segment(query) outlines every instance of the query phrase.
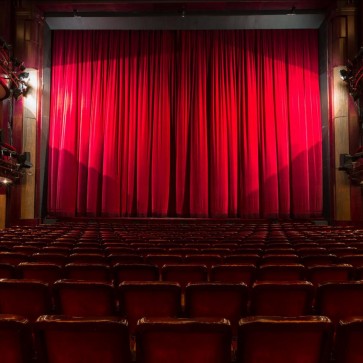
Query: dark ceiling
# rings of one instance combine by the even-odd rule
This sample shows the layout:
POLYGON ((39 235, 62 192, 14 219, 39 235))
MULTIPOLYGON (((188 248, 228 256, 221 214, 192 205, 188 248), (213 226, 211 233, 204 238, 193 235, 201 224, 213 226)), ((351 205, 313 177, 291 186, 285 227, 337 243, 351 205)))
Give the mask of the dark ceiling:
POLYGON ((226 1, 220 0, 216 1, 186 0, 176 0, 172 1, 168 0, 156 0, 98 1, 45 0, 33 0, 37 7, 42 11, 46 13, 70 13, 75 11, 82 12, 93 12, 112 13, 136 15, 142 13, 156 13, 161 14, 184 10, 189 13, 201 14, 212 13, 246 13, 269 12, 285 12, 294 9, 297 13, 302 12, 324 12, 335 6, 335 0, 282 0, 278 1, 274 0, 260 0, 256 1, 246 0, 234 0, 226 1))

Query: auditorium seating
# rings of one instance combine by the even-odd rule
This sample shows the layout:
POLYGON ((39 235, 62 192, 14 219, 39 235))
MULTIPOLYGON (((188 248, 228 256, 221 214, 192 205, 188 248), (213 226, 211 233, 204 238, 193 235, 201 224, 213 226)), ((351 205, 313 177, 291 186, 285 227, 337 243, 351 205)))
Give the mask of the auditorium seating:
POLYGON ((200 282, 207 281, 208 277, 208 271, 207 266, 203 265, 193 264, 181 264, 177 265, 166 265, 162 267, 161 272, 161 279, 164 281, 173 281, 179 283, 183 289, 189 283, 196 282, 200 282))
POLYGON ((258 270, 258 274, 257 279, 263 281, 297 281, 305 279, 305 267, 301 264, 293 263, 289 265, 281 264, 265 264, 260 266, 258 270))
MULTIPOLYGON (((65 222, 47 226, 14 228, 10 231, 0 231, 0 254, 4 261, 0 265, 0 302, 0 313, 21 314, 31 322, 44 314, 69 314, 91 318, 95 316, 101 318, 120 316, 129 320, 131 334, 135 335, 137 320, 145 316, 149 319, 168 317, 198 320, 202 315, 212 318, 229 318, 233 335, 237 334, 236 326, 239 317, 279 316, 283 321, 286 317, 309 316, 313 313, 328 317, 337 327, 337 340, 340 320, 353 320, 363 316, 362 270, 359 257, 363 250, 363 231, 340 229, 328 226, 318 227, 308 223, 266 224, 211 222, 198 223, 182 222, 169 223, 134 221, 116 222, 65 222), (167 311, 158 298, 155 286, 165 284, 177 285, 172 314, 157 313, 158 309, 167 311), (243 286, 244 293, 238 295, 244 299, 240 315, 234 314, 237 304, 231 296, 226 298, 223 291, 218 289, 222 286, 243 286), (1 292, 3 280, 8 286, 35 284, 36 288, 22 293, 1 292), (124 294, 129 286, 150 284, 154 285, 147 292, 124 294), (36 294, 38 287, 43 293, 45 303, 38 303, 30 293, 36 294), (107 287, 101 292, 90 292, 99 285, 107 287), (155 312, 148 313, 144 305, 149 305, 155 312), (202 291, 194 291, 194 286, 202 287, 202 291), (33 304, 21 304, 30 300, 33 304)), ((356 358, 342 358, 333 363, 345 362, 356 358)))
POLYGON ((282 281, 269 282, 262 281, 258 282, 255 282, 251 291, 251 315, 282 316, 298 316, 310 314, 312 312, 313 290, 313 286, 310 282, 304 281, 290 281, 286 282, 282 281))
POLYGON ((19 277, 26 279, 33 279, 47 283, 52 284, 63 277, 63 271, 60 265, 44 262, 21 262, 17 268, 19 272, 19 277))
POLYGON ((55 310, 58 314, 74 316, 110 316, 116 314, 115 297, 114 290, 112 284, 101 282, 94 282, 75 280, 59 280, 53 284, 55 304, 55 310))
POLYGON ((249 286, 251 285, 255 278, 256 270, 256 266, 252 264, 238 265, 230 265, 226 264, 224 265, 218 265, 212 266, 210 273, 210 281, 215 282, 244 283, 249 286))
POLYGON ((79 363, 83 362, 92 363, 131 363, 131 356, 129 346, 128 330, 126 321, 116 317, 97 317, 88 318, 82 317, 58 316, 46 315, 38 318, 35 324, 39 363, 79 363))
POLYGON ((352 265, 344 264, 332 264, 328 265, 317 265, 311 266, 307 268, 307 276, 308 280, 312 282, 316 286, 323 283, 330 282, 339 282, 348 281, 353 279, 354 269, 352 265))
POLYGON ((143 317, 178 317, 181 313, 181 288, 179 284, 171 282, 122 282, 119 287, 119 292, 120 314, 128 320, 129 326, 130 334, 134 336, 136 327, 137 321, 143 317))
POLYGON ((337 326, 335 350, 335 363, 361 363, 362 361, 363 324, 363 317, 357 317, 355 318, 346 319, 339 321, 337 326))
POLYGON ((0 263, 0 279, 3 278, 15 278, 16 276, 16 268, 14 265, 7 263, 0 263))
POLYGON ((352 281, 348 282, 325 283, 319 286, 316 293, 316 312, 321 315, 327 315, 334 323, 338 323, 340 319, 345 319, 357 316, 363 316, 363 281, 352 281))
POLYGON ((225 319, 184 319, 159 319, 143 318, 138 322, 137 331, 137 363, 182 363, 186 362, 191 363, 199 363, 203 362, 214 363, 229 363, 231 359, 230 347, 231 341, 231 334, 229 322, 225 319))
POLYGON ((213 283, 194 283, 186 285, 185 294, 185 313, 186 317, 196 318, 197 317, 211 317, 226 318, 230 321, 234 335, 237 335, 237 330, 238 322, 240 318, 247 315, 248 295, 248 289, 247 285, 240 283, 223 283, 217 282, 213 283))
POLYGON ((51 299, 49 293, 48 284, 33 280, 0 279, 0 314, 13 314, 22 316, 31 321, 36 320, 38 316, 50 313, 51 311, 51 299))
POLYGON ((116 264, 113 268, 115 280, 115 285, 117 286, 124 281, 159 281, 159 270, 156 265, 144 264, 116 264))
POLYGON ((28 320, 21 316, 10 314, 0 314, 0 361, 3 363, 32 363, 34 356, 31 328, 28 320))
POLYGON ((66 279, 80 280, 84 280, 100 282, 112 282, 111 270, 108 264, 100 263, 69 263, 64 266, 64 274, 66 279))
POLYGON ((333 331, 331 322, 328 318, 324 317, 307 316, 303 317, 249 317, 242 319, 239 324, 237 363, 258 363, 262 362, 275 363, 328 363, 332 347, 332 335, 333 331))

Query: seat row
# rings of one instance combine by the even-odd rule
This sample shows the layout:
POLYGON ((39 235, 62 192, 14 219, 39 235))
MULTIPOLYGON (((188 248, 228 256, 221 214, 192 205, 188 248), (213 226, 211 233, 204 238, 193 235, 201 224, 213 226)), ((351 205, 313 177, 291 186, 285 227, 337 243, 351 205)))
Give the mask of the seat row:
POLYGON ((363 316, 363 281, 344 283, 329 283, 321 285, 315 290, 312 284, 306 281, 294 282, 256 282, 250 290, 245 284, 210 283, 198 283, 188 284, 184 289, 176 282, 124 282, 115 288, 111 284, 70 280, 58 280, 51 288, 46 284, 32 280, 18 280, 0 279, 0 313, 21 315, 33 321, 40 315, 54 313, 75 316, 121 316, 129 320, 130 335, 134 334, 137 321, 143 317, 217 317, 229 319, 234 332, 240 318, 248 315, 285 316, 299 316, 315 314, 327 316, 335 323, 342 319, 357 316, 363 316))
MULTIPOLYGON (((339 321, 335 341, 333 337, 333 325, 327 317, 321 316, 287 318, 279 317, 252 317, 241 319, 238 325, 238 347, 236 356, 231 356, 232 334, 228 320, 213 318, 176 319, 172 318, 143 318, 138 321, 136 332, 136 362, 141 363, 198 363, 202 362, 215 363, 230 363, 232 359, 237 363, 254 363, 258 362, 281 363, 329 363, 332 355, 335 363, 362 363, 361 343, 363 336, 363 319, 357 318, 339 321)), ((14 315, 0 315, 0 354, 2 363, 50 363, 57 362, 78 363, 82 362, 93 363, 131 363, 132 355, 130 350, 127 321, 116 317, 96 318, 73 317, 50 315, 40 316, 35 323, 31 324, 24 318, 14 315)))
POLYGON ((42 262, 23 262, 17 265, 0 263, 0 278, 18 278, 35 279, 51 284, 55 281, 63 278, 95 281, 102 282, 113 282, 117 285, 124 281, 175 281, 184 286, 190 282, 242 282, 250 286, 254 281, 292 281, 307 280, 316 285, 328 282, 339 282, 363 279, 363 267, 354 268, 352 265, 346 264, 317 265, 306 267, 300 264, 293 264, 285 265, 273 264, 263 265, 258 267, 252 264, 236 264, 212 265, 209 269, 206 265, 188 264, 164 265, 160 266, 151 264, 138 263, 130 264, 117 264, 112 266, 105 264, 73 263, 64 265, 42 262))
POLYGON ((7 263, 16 265, 22 262, 32 261, 54 263, 62 265, 69 263, 101 263, 113 265, 117 263, 148 263, 160 265, 169 264, 180 264, 185 263, 213 265, 220 264, 252 264, 256 265, 271 264, 286 264, 299 263, 305 266, 333 264, 350 264, 356 267, 363 266, 363 254, 354 254, 338 256, 331 254, 323 254, 299 256, 294 254, 270 254, 262 256, 255 253, 242 253, 223 256, 219 254, 211 253, 178 254, 158 253, 148 253, 144 255, 132 254, 126 251, 115 252, 107 256, 97 253, 76 253, 72 254, 57 252, 40 252, 29 255, 24 253, 16 252, 3 252, 0 252, 0 263, 7 263))

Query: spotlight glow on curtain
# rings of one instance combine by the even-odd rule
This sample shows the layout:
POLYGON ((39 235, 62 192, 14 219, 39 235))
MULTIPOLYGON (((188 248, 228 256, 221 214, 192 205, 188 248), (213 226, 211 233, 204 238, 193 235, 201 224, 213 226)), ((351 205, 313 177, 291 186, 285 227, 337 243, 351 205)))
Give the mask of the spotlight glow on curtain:
POLYGON ((274 217, 310 217, 322 215, 322 157, 317 30, 262 30, 229 31, 55 31, 53 38, 53 48, 48 180, 48 213, 60 216, 158 216, 259 218, 274 217))

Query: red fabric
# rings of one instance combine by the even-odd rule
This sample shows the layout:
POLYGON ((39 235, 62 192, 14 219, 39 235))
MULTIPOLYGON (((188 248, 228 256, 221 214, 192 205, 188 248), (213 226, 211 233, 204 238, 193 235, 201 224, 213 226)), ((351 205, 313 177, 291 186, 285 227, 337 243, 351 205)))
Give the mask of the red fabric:
POLYGON ((49 149, 48 213, 55 215, 78 216, 170 216, 264 218, 271 217, 305 217, 320 216, 322 209, 322 162, 317 30, 250 30, 224 31, 54 31, 49 149))

